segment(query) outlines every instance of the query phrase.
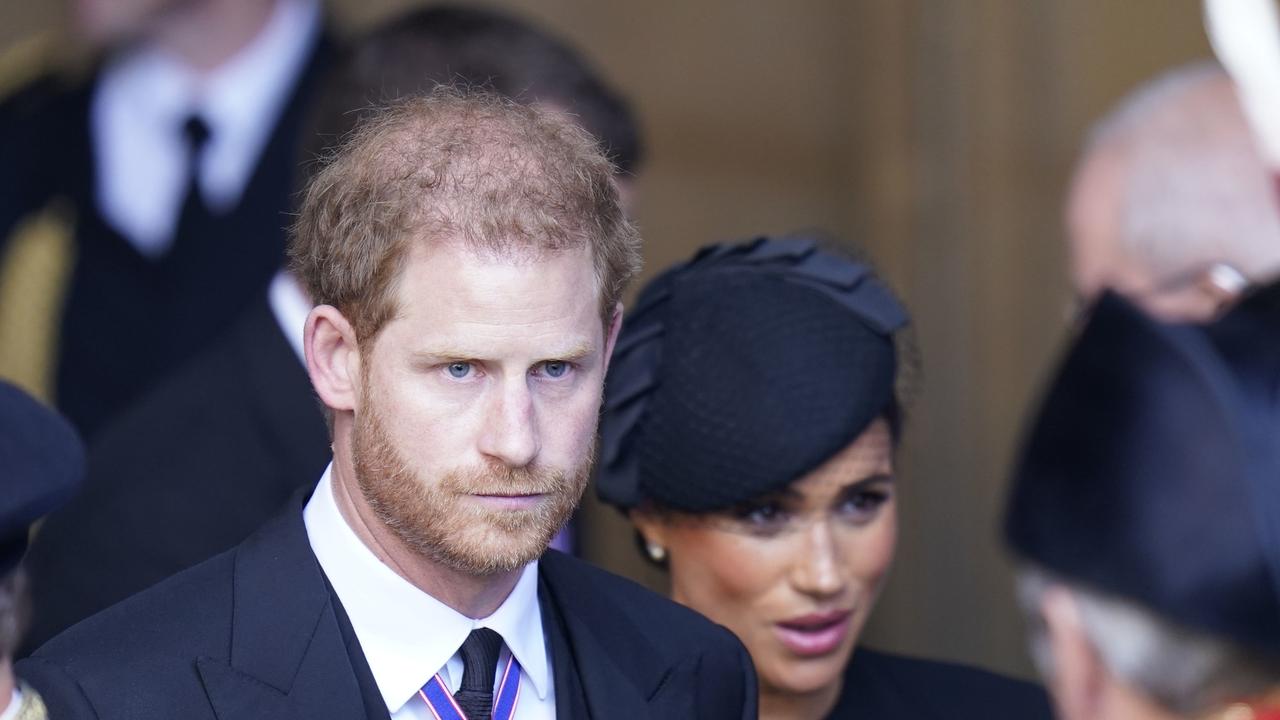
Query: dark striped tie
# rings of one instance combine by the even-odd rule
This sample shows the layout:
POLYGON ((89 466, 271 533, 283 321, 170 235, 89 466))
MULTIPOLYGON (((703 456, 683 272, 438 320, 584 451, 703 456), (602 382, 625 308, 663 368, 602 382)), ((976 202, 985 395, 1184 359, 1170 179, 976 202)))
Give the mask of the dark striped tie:
POLYGON ((479 628, 472 631, 459 649, 464 663, 464 671, 460 689, 452 696, 469 720, 491 720, 493 704, 493 688, 498 659, 503 643, 502 637, 493 630, 486 628, 479 628))

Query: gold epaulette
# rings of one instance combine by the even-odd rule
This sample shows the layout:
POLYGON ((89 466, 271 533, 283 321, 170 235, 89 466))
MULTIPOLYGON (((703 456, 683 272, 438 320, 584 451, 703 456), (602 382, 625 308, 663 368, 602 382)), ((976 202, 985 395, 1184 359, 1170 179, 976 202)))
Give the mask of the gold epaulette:
POLYGON ((48 715, 46 707, 39 693, 24 683, 21 687, 21 703, 15 720, 48 720, 48 715))
POLYGON ((8 245, 0 260, 0 375, 46 402, 53 402, 62 310, 74 260, 73 221, 71 210, 54 204, 22 223, 1 247, 8 245))

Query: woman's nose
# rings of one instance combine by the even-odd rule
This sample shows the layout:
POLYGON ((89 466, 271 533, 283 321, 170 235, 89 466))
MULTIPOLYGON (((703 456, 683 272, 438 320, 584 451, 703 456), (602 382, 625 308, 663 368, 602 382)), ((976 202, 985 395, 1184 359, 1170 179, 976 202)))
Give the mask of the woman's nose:
POLYGON ((833 528, 829 520, 824 519, 811 523, 804 531, 804 538, 798 550, 799 554, 793 566, 792 581, 796 589, 804 594, 820 597, 829 597, 840 593, 845 588, 846 574, 841 559, 833 528))

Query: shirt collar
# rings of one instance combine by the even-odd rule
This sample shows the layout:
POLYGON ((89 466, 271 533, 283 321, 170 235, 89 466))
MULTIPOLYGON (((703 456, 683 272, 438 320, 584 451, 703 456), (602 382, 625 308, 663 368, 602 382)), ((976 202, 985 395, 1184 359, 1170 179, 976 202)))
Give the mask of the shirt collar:
POLYGON ((23 699, 19 686, 15 683, 6 709, 0 713, 0 720, 17 720, 22 709, 23 699))
POLYGON ((289 98, 293 84, 318 36, 321 11, 316 0, 277 0, 275 9, 265 26, 254 39, 234 56, 206 76, 201 84, 197 104, 212 126, 221 133, 252 134, 263 125, 262 118, 273 118, 289 98))
POLYGON ((266 24, 253 40, 225 62, 206 72, 199 72, 171 53, 154 45, 142 44, 115 58, 106 69, 98 94, 122 113, 128 123, 146 125, 146 133, 160 133, 179 154, 186 151, 180 128, 186 117, 197 114, 212 130, 200 172, 205 198, 216 207, 227 207, 237 201, 280 114, 292 95, 294 85, 319 37, 322 11, 317 0, 277 0, 266 24))
POLYGON ((268 299, 273 315, 283 334, 301 362, 305 365, 305 356, 303 335, 306 320, 313 306, 293 275, 286 271, 280 271, 273 279, 268 290, 268 299))
POLYGON ((293 81, 318 38, 322 11, 317 0, 277 0, 271 16, 255 38, 227 61, 205 73, 198 72, 174 55, 154 45, 144 44, 134 47, 112 60, 102 78, 147 114, 173 124, 190 113, 199 112, 217 132, 262 124, 262 118, 274 116, 263 112, 264 106, 282 105, 287 101, 293 81))
POLYGON ((156 258, 171 246, 189 175, 189 148, 181 130, 184 120, 198 112, 212 131, 198 169, 202 196, 214 212, 227 212, 239 202, 320 35, 322 14, 318 0, 277 0, 263 30, 235 56, 210 72, 200 74, 174 55, 153 44, 139 43, 108 60, 94 89, 90 121, 95 161, 94 194, 104 219, 143 254, 156 258))
POLYGON ((347 613, 380 692, 389 710, 394 713, 412 698, 429 679, 444 668, 473 628, 488 627, 499 633, 529 679, 538 697, 545 700, 549 687, 549 672, 537 586, 537 561, 526 566, 510 595, 492 615, 481 619, 468 618, 415 587, 384 564, 364 544, 343 519, 332 494, 332 464, 325 471, 303 514, 311 547, 347 613))

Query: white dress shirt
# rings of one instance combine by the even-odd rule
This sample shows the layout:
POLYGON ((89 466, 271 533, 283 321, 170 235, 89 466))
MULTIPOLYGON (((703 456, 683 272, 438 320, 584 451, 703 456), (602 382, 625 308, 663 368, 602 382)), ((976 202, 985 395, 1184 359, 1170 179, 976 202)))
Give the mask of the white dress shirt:
POLYGON ((105 67, 91 102, 90 130, 95 157, 95 193, 102 217, 142 253, 155 258, 170 248, 187 184, 189 147, 181 127, 187 118, 197 113, 212 131, 198 170, 203 200, 213 212, 224 212, 237 205, 320 34, 321 10, 318 0, 277 0, 273 13, 258 36, 221 66, 204 73, 191 68, 177 57, 147 43, 127 51, 105 67))
POLYGON ((283 334, 301 362, 305 365, 305 355, 303 338, 306 320, 313 306, 295 278, 287 271, 279 271, 269 286, 268 299, 273 315, 283 334))
POLYGON ((380 561, 345 522, 334 498, 330 467, 325 471, 303 514, 311 547, 347 614, 392 720, 431 720, 433 716, 417 692, 438 672, 448 689, 455 693, 462 681, 463 663, 458 650, 473 628, 486 627, 498 632, 506 642, 495 671, 495 678, 512 653, 523 668, 515 717, 520 720, 552 720, 556 717, 553 678, 548 648, 543 633, 541 612, 537 592, 537 561, 525 568, 510 595, 492 615, 478 620, 466 617, 414 586, 380 561))
POLYGON ((12 691, 10 702, 4 711, 0 713, 0 720, 15 720, 21 708, 22 700, 22 695, 15 682, 15 686, 12 691))

